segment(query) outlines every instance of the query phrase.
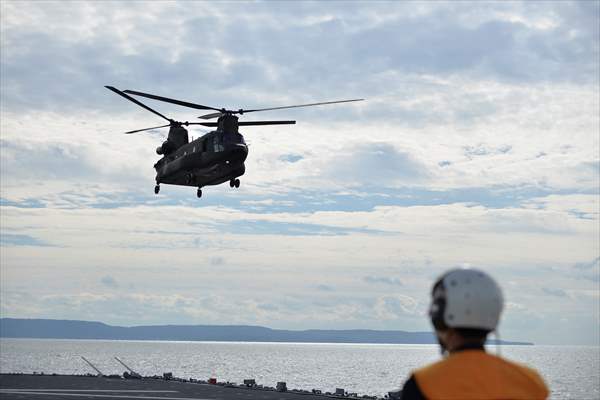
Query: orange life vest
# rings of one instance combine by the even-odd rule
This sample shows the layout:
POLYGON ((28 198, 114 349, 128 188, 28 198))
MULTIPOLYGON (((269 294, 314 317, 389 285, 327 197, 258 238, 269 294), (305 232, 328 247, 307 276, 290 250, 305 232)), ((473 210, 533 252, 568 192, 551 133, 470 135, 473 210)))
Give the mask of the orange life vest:
POLYGON ((546 399, 549 394, 548 390, 542 378, 532 369, 487 353, 481 350, 463 350, 452 354, 443 360, 418 370, 413 374, 420 390, 428 400, 481 400, 486 399, 509 400, 527 400, 546 399))

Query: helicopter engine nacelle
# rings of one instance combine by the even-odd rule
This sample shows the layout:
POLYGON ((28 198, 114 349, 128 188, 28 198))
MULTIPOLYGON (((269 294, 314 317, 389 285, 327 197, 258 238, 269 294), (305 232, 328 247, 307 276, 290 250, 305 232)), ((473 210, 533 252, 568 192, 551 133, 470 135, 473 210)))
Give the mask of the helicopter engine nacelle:
POLYGON ((174 149, 175 151, 174 146, 175 147, 171 141, 167 140, 161 145, 162 146, 157 147, 156 152, 159 155, 165 155, 171 153, 174 149))

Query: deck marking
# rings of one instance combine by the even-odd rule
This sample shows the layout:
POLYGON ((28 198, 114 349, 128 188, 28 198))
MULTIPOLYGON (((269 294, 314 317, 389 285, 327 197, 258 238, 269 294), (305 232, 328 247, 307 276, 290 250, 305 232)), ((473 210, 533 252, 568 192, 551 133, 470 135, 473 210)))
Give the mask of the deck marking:
POLYGON ((81 389, 57 389, 53 388, 41 389, 15 388, 0 388, 0 392, 5 391, 17 391, 40 392, 51 391, 74 392, 120 392, 143 393, 178 393, 178 391, 172 390, 110 390, 103 390, 97 389, 91 390, 81 389))
POLYGON ((19 390, 12 390, 1 389, 1 393, 6 394, 27 394, 32 395, 55 396, 85 397, 104 398, 136 399, 155 400, 215 400, 213 399, 202 398, 180 397, 149 396, 118 395, 101 394, 79 393, 50 392, 42 392, 19 390))

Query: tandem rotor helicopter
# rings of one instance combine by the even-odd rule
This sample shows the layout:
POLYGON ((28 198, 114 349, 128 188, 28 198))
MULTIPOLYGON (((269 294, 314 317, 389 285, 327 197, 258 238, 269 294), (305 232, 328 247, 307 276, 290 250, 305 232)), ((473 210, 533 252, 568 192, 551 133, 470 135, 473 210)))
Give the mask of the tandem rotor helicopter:
POLYGON ((197 187, 197 197, 201 198, 203 186, 218 185, 228 181, 231 188, 238 188, 240 184, 239 177, 245 173, 245 163, 248 153, 248 147, 238 129, 239 126, 295 124, 296 121, 283 120, 273 121, 251 121, 239 122, 236 114, 241 115, 252 112, 264 111, 361 101, 365 99, 342 100, 289 106, 243 110, 245 109, 232 110, 211 107, 155 95, 131 90, 122 91, 111 86, 104 86, 108 89, 166 120, 169 124, 125 132, 129 134, 169 127, 168 138, 156 150, 156 154, 164 156, 153 165, 157 173, 156 178, 155 194, 159 194, 161 182, 165 184, 197 187), (138 96, 200 110, 211 110, 215 112, 198 117, 205 120, 217 118, 217 122, 180 122, 167 117, 129 95, 138 96), (215 128, 217 129, 189 142, 188 131, 183 126, 198 125, 215 128))

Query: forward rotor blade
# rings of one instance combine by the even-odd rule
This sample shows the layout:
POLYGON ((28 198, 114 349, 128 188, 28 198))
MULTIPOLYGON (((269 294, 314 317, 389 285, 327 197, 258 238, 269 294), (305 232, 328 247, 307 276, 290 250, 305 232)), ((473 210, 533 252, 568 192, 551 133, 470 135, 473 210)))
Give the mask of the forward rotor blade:
POLYGON ((143 108, 157 115, 170 122, 171 122, 171 120, 165 116, 142 103, 121 91, 111 86, 104 86, 108 89, 129 100, 143 108))
POLYGON ((210 110, 221 111, 220 109, 188 102, 169 98, 151 94, 130 90, 126 90, 123 92, 138 96, 140 96, 156 100, 170 103, 186 107, 204 110, 210 110))
POLYGON ((314 103, 298 105, 285 106, 259 109, 244 110, 240 110, 240 114, 251 112, 274 110, 294 108, 314 106, 331 104, 342 103, 361 101, 365 99, 352 99, 350 100, 346 100, 334 101, 314 103))
POLYGON ((277 125, 292 124, 296 124, 296 121, 245 121, 243 122, 238 122, 238 125, 241 126, 264 125, 277 125))
POLYGON ((216 122, 205 122, 207 123, 201 122, 189 122, 185 121, 187 122, 183 122, 180 124, 185 126, 192 125, 198 125, 210 127, 214 127, 218 126, 218 123, 216 122))
POLYGON ((217 113, 212 113, 200 116, 197 118, 206 119, 210 119, 218 117, 220 117, 225 114, 221 113, 223 112, 219 112, 217 113))
POLYGON ((168 125, 164 125, 155 127, 147 128, 136 130, 125 132, 125 134, 130 134, 145 131, 157 129, 171 126, 171 124, 166 124, 168 125))

